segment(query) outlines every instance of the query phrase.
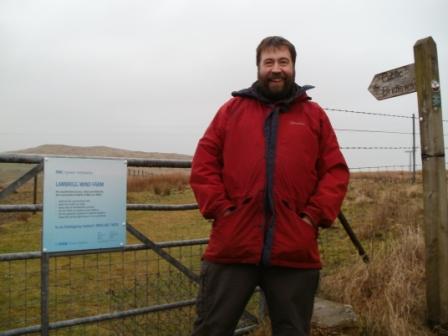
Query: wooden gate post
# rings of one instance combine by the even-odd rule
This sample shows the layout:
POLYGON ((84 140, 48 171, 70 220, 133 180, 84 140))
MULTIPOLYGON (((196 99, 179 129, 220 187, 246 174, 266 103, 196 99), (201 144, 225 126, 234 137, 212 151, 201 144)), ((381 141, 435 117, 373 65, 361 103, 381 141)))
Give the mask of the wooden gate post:
POLYGON ((443 130, 440 86, 436 45, 433 38, 429 37, 417 41, 414 47, 416 86, 418 99, 423 176, 424 208, 425 241, 426 245, 426 286, 428 321, 434 325, 439 325, 443 328, 448 327, 448 212, 443 130))

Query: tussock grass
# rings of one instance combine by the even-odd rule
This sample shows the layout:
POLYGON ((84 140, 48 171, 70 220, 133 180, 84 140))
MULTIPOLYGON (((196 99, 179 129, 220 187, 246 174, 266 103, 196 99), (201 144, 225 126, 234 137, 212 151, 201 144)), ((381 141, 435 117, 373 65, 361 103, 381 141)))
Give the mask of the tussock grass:
POLYGON ((425 280, 424 257, 425 252, 423 228, 422 184, 410 184, 410 174, 400 173, 372 174, 361 173, 352 180, 344 206, 345 211, 351 214, 349 218, 357 236, 362 242, 372 260, 367 266, 358 258, 351 261, 327 272, 323 278, 320 290, 323 296, 336 301, 351 304, 361 319, 363 335, 382 335, 405 336, 409 335, 424 336, 433 334, 426 324, 425 280))
POLYGON ((396 336, 419 335, 431 335, 430 331, 425 327, 425 316, 424 247, 423 234, 418 226, 410 226, 400 228, 396 239, 382 242, 376 246, 375 256, 367 266, 360 261, 355 264, 342 267, 339 271, 327 276, 323 284, 322 292, 326 293, 329 298, 337 301, 350 303, 362 319, 363 327, 367 335, 392 335, 396 336))
POLYGON ((171 194, 172 190, 177 190, 182 191, 187 187, 188 183, 189 176, 184 173, 175 172, 177 173, 170 173, 157 175, 137 176, 129 176, 127 182, 128 192, 133 192, 152 191, 154 194, 159 195, 167 196, 171 194))
MULTIPOLYGON (((342 209, 369 256, 371 261, 368 265, 364 264, 357 254, 340 224, 336 223, 329 230, 321 230, 319 243, 324 264, 319 292, 319 296, 338 302, 352 305, 360 320, 360 334, 371 336, 381 335, 400 336, 428 336, 434 334, 426 324, 426 310, 424 258, 425 252, 423 226, 423 208, 421 176, 417 175, 417 183, 412 185, 410 173, 394 172, 386 173, 363 173, 353 174, 346 199, 342 209)), ((254 333, 253 336, 271 336, 269 325, 265 325, 254 333)), ((333 331, 313 330, 313 335, 343 335, 333 331)))
MULTIPOLYGON (((399 172, 383 173, 363 173, 353 174, 346 199, 343 206, 343 211, 371 259, 370 265, 363 264, 339 222, 330 229, 321 231, 319 241, 324 264, 319 295, 328 299, 352 305, 360 318, 362 335, 408 335, 425 336, 433 334, 425 324, 425 293, 423 223, 421 176, 417 176, 417 184, 411 185, 410 174, 399 172)), ((195 293, 196 287, 189 282, 182 282, 183 277, 150 251, 107 255, 63 258, 53 260, 51 271, 56 280, 52 282, 51 300, 57 301, 58 312, 52 312, 54 318, 70 318, 156 303, 168 302, 172 293, 175 299, 186 299, 195 293), (70 302, 70 312, 63 309, 65 302, 70 302)), ((0 330, 39 322, 39 261, 0 264, 0 317, 0 330), (23 321, 23 312, 29 316, 23 321)), ((207 237, 211 225, 196 211, 172 212, 156 212, 128 211, 128 221, 156 242, 207 237)), ((167 172, 159 175, 128 176, 128 203, 151 203, 178 204, 195 202, 192 191, 188 188, 188 174, 167 172)), ((39 250, 42 213, 9 213, 0 215, 0 249, 1 253, 39 250)), ((163 321, 154 332, 161 336, 180 331, 169 324, 176 320, 176 312, 159 314, 100 324, 98 334, 139 334, 163 321)), ((188 247, 169 251, 197 271, 201 252, 188 247)), ((1 202, 11 204, 26 204, 32 201, 31 181, 1 202)), ((191 309, 186 310, 182 328, 189 328, 191 309)), ((270 336, 269 325, 252 334, 259 336, 270 336)), ((135 238, 128 236, 128 244, 138 243, 135 238)), ((68 330, 59 334, 71 334, 68 330)))

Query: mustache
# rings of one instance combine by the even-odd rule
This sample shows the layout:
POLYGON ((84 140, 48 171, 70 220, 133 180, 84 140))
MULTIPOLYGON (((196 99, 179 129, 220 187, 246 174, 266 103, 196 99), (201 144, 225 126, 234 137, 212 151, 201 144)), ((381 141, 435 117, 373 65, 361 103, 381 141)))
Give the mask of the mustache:
POLYGON ((269 80, 282 79, 286 79, 286 76, 283 74, 279 73, 277 74, 273 74, 269 75, 267 79, 269 80))

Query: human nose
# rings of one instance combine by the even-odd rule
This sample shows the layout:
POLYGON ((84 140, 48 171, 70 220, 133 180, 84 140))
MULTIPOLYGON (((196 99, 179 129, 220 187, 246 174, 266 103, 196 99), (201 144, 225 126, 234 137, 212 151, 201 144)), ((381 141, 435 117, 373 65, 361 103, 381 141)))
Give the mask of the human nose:
POLYGON ((278 62, 274 62, 272 69, 272 72, 276 72, 277 73, 281 71, 280 66, 278 62))

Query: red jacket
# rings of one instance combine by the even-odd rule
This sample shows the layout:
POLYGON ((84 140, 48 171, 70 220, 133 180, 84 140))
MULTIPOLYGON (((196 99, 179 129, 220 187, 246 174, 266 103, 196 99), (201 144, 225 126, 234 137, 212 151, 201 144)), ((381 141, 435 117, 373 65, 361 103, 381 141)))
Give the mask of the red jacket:
POLYGON ((239 92, 221 107, 199 143, 193 159, 190 182, 203 216, 214 220, 209 242, 203 257, 208 261, 220 263, 239 263, 275 265, 296 268, 321 268, 317 239, 318 231, 317 226, 326 227, 332 224, 338 214, 347 189, 349 175, 348 168, 340 150, 334 131, 326 114, 316 103, 310 101, 303 88, 297 87, 297 94, 285 104, 268 104, 251 88, 239 92), (315 229, 300 218, 304 214, 308 215, 315 225, 315 229), (234 211, 223 217, 224 212, 230 209, 234 211))

